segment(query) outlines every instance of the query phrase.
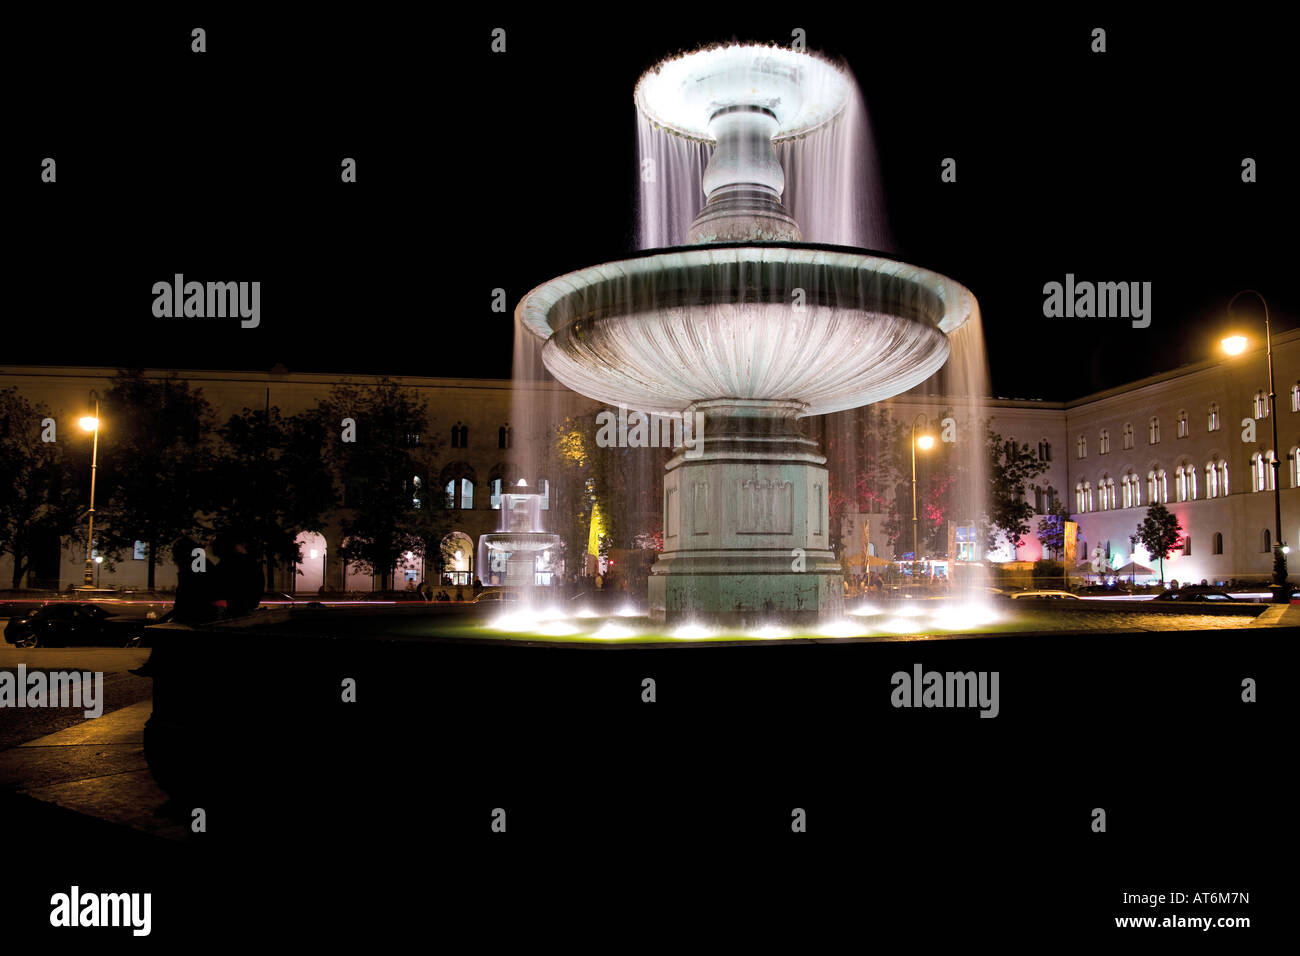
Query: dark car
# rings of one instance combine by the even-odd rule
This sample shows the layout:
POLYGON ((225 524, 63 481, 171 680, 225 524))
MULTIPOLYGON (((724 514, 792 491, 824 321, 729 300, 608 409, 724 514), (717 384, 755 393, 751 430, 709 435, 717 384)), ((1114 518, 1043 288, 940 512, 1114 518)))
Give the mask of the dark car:
POLYGON ((143 619, 120 617, 97 604, 82 602, 60 602, 46 604, 11 618, 3 633, 7 642, 19 647, 56 646, 138 646, 148 623, 143 619))
POLYGON ((1177 590, 1167 590, 1155 596, 1150 600, 1159 601, 1200 602, 1223 602, 1242 603, 1237 599, 1227 592, 1217 587, 1196 585, 1197 586, 1187 586, 1177 590))

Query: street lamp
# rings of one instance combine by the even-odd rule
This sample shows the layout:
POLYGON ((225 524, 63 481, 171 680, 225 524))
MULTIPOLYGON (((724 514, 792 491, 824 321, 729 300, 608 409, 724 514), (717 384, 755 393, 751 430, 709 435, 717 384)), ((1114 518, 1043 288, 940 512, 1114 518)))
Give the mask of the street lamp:
MULTIPOLYGON (((1276 396, 1274 382, 1274 372, 1271 345, 1271 332, 1267 302, 1257 290, 1248 289, 1238 292, 1230 300, 1225 311, 1230 319, 1233 305, 1242 295, 1253 294, 1263 303, 1269 383, 1269 414, 1272 424, 1273 454, 1272 463, 1275 518, 1273 582, 1272 588, 1275 603, 1289 603, 1290 587, 1287 577, 1286 553, 1290 550, 1283 546, 1282 531, 1278 449, 1276 396)), ((1240 355, 1247 346, 1246 336, 1235 334, 1222 339, 1221 345, 1228 355, 1240 355)))
POLYGON ((919 446, 924 452, 934 446, 934 436, 927 434, 923 434, 918 437, 916 433, 917 421, 925 421, 925 416, 922 412, 913 421, 911 425, 911 475, 913 542, 913 561, 919 553, 918 536, 917 491, 916 470, 916 450, 919 446))
POLYGON ((79 425, 83 430, 93 432, 92 461, 88 534, 83 583, 83 588, 95 588, 95 579, 93 553, 93 528, 95 509, 95 483, 97 468, 97 456, 98 434, 100 424, 99 413, 99 400, 97 394, 92 391, 95 403, 95 412, 93 416, 84 416, 79 419, 79 425))

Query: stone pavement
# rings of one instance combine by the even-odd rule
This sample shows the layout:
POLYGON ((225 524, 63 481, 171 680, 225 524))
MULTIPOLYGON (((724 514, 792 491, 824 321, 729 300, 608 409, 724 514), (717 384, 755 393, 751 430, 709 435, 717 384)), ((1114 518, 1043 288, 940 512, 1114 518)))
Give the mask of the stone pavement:
POLYGON ((154 782, 143 753, 143 727, 153 708, 151 699, 85 721, 62 731, 35 739, 0 754, 0 787, 80 813, 166 839, 187 840, 190 835, 185 822, 162 811, 168 799, 154 782))

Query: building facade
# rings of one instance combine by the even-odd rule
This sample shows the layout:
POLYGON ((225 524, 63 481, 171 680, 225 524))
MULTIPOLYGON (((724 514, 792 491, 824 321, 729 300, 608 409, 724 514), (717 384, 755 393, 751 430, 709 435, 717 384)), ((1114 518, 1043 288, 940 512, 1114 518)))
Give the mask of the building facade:
MULTIPOLYGON (((1183 543, 1165 563, 1164 577, 1187 581, 1263 580, 1271 573, 1273 537, 1272 455, 1279 457, 1284 543, 1300 542, 1300 330, 1273 338, 1277 397, 1269 402, 1266 354, 1261 346, 1238 356, 1206 361, 1064 403, 991 398, 967 410, 989 417, 1002 439, 1028 445, 1048 466, 1026 493, 1037 514, 1047 513, 1053 500, 1063 500, 1078 526, 1080 570, 1104 573, 1133 560, 1153 568, 1158 564, 1133 538, 1150 502, 1164 502, 1183 527, 1183 543), (1276 420, 1277 448, 1271 438, 1276 420)), ((457 583, 488 578, 475 553, 479 536, 497 528, 501 492, 516 435, 511 416, 537 402, 570 414, 587 414, 593 403, 556 385, 515 386, 509 381, 400 377, 392 380, 424 396, 437 427, 446 431, 442 472, 432 492, 433 504, 454 511, 455 554, 446 568, 427 568, 415 555, 397 569, 396 585, 411 577, 434 580, 441 570, 455 571, 457 583)), ((273 405, 287 416, 310 409, 337 384, 374 384, 378 377, 272 372, 177 371, 179 376, 203 391, 220 421, 244 409, 273 405)), ((66 428, 87 412, 91 390, 106 391, 115 372, 106 369, 0 366, 0 388, 14 386, 28 401, 44 403, 66 428)), ((324 585, 336 590, 370 590, 373 578, 341 562, 337 526, 299 537, 304 563, 283 575, 283 589, 311 593, 324 585)), ((85 555, 76 545, 65 541, 58 567, 39 575, 44 586, 80 584, 85 555)), ((146 564, 138 552, 101 578, 104 586, 144 587, 146 564)), ((1019 548, 1004 544, 978 557, 992 562, 1036 560, 1044 555, 1033 530, 1019 548)), ((900 421, 952 405, 948 400, 903 397, 893 400, 890 412, 900 421)), ((157 569, 158 587, 172 587, 176 571, 164 560, 157 569)), ((0 554, 0 583, 10 579, 11 558, 0 554)))

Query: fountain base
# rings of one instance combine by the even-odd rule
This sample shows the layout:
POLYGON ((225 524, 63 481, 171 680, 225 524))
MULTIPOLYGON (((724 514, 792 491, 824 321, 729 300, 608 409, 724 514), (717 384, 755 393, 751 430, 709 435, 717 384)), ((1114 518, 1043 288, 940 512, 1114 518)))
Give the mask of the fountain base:
POLYGON ((664 549, 650 573, 649 592, 650 616, 665 622, 763 623, 778 621, 803 625, 843 614, 842 570, 829 546, 828 472, 815 442, 800 435, 796 418, 808 408, 801 402, 720 399, 696 403, 687 411, 703 413, 705 426, 692 452, 678 455, 668 463, 664 489, 664 549))

